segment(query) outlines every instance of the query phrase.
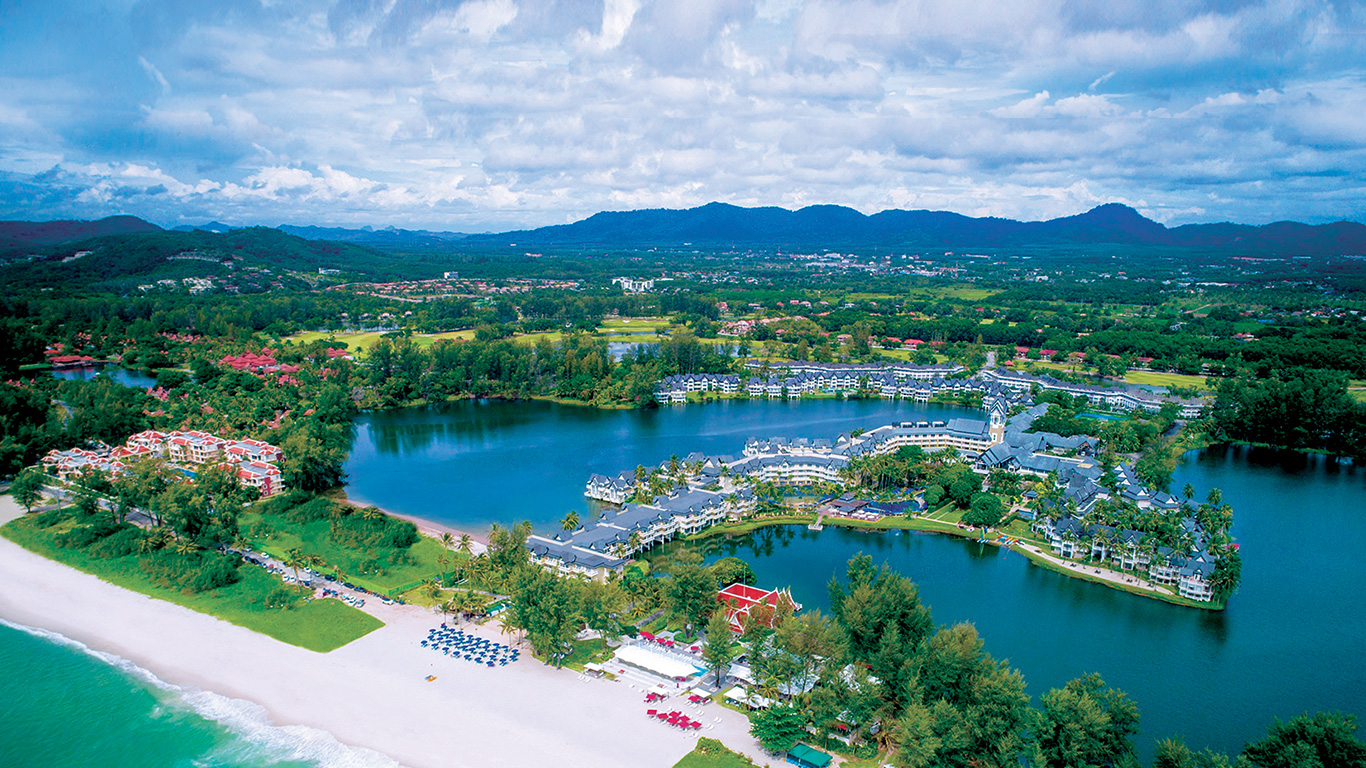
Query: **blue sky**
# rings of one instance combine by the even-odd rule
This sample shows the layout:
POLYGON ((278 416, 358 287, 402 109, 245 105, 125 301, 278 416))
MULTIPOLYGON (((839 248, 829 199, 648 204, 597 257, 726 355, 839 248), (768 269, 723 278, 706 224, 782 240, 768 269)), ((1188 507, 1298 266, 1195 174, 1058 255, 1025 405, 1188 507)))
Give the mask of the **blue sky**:
POLYGON ((691 206, 717 200, 743 205, 843 204, 869 213, 888 208, 926 208, 1033 220, 1076 213, 1106 201, 1124 202, 1165 223, 1366 220, 1366 4, 1292 1, 1075 0, 1014 3, 995 0, 227 0, 3 0, 0 13, 0 218, 89 218, 127 212, 167 225, 216 219, 231 223, 365 225, 484 231, 562 223, 602 210, 691 206))

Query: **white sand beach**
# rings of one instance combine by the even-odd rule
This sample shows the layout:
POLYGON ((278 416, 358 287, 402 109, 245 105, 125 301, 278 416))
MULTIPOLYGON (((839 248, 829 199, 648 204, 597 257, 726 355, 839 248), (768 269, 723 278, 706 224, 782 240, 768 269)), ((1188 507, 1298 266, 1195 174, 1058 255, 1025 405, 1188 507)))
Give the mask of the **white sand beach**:
MULTIPOLYGON (((119 588, 0 539, 0 617, 12 622, 54 631, 142 666, 164 680, 254 702, 267 709, 275 725, 305 725, 329 732, 342 742, 379 751, 412 768, 560 765, 600 768, 669 768, 691 749, 699 736, 647 719, 641 693, 623 683, 582 679, 574 671, 553 669, 529 658, 504 667, 490 668, 442 656, 417 645, 441 617, 418 607, 373 605, 386 626, 334 652, 320 654, 297 648, 220 620, 119 588)), ((769 762, 749 733, 746 718, 713 704, 697 712, 682 706, 687 715, 716 726, 701 732, 755 758, 760 765, 769 762)), ((0 497, 0 522, 23 513, 9 496, 0 497)), ((490 625, 471 630, 499 641, 508 641, 490 625)))

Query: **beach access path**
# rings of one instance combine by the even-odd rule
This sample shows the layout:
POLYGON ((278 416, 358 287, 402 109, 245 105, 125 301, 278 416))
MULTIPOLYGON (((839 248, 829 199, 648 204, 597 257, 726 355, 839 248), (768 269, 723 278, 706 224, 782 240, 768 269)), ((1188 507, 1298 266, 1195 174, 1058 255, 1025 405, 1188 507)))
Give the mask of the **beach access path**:
MULTIPOLYGON (((14 623, 50 630, 135 663, 169 683, 213 692, 263 705, 275 725, 303 725, 327 731, 345 744, 372 749, 413 768, 570 766, 588 768, 670 768, 694 746, 698 736, 646 718, 642 694, 623 683, 585 679, 572 670, 556 670, 524 655, 522 662, 491 668, 453 659, 418 646, 429 628, 440 624, 441 617, 423 608, 367 602, 366 609, 387 625, 333 652, 319 655, 203 614, 117 587, 0 539, 0 617, 14 623)), ((755 758, 759 765, 780 762, 764 754, 749 733, 746 717, 714 704, 691 716, 716 726, 701 732, 755 758)), ((0 496, 0 523, 23 514, 10 496, 0 496)), ((510 642, 491 624, 461 628, 499 642, 510 642)))

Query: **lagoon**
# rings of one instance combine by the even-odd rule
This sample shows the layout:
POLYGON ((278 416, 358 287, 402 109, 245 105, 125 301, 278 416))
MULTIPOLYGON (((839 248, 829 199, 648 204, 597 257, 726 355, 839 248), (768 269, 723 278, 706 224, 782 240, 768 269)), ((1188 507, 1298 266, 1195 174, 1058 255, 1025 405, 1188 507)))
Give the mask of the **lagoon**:
MULTIPOLYGON (((1219 447, 1188 453, 1177 471, 1174 488, 1191 482, 1200 496, 1218 486, 1236 511, 1235 536, 1244 548, 1244 584, 1223 613, 1211 613, 1138 597, 1048 571, 1015 554, 961 539, 925 534, 860 533, 830 527, 819 534, 791 526, 705 544, 713 558, 732 551, 751 560, 764 585, 788 586, 807 608, 827 610, 825 584, 855 552, 866 551, 917 582, 938 623, 974 622, 993 655, 1007 659, 1024 673, 1033 697, 1093 670, 1137 700, 1143 716, 1139 750, 1147 762, 1157 739, 1184 733, 1190 746, 1237 753, 1245 742, 1260 737, 1272 720, 1327 708, 1366 715, 1366 618, 1352 608, 1366 572, 1360 549, 1366 538, 1366 472, 1320 457, 1244 448, 1219 447)), ((552 529, 567 510, 588 508, 581 493, 590 472, 613 474, 694 452, 738 454, 747 436, 832 437, 842 431, 900 420, 972 414, 960 408, 874 401, 811 400, 794 402, 729 401, 648 411, 607 411, 541 402, 466 402, 362 415, 348 467, 351 497, 472 531, 527 518, 540 530, 552 529)))
POLYGON ((156 386, 156 377, 140 371, 129 370, 115 365, 103 365, 56 369, 52 371, 53 378, 86 381, 92 380, 99 376, 105 376, 120 384, 131 387, 142 389, 156 386))

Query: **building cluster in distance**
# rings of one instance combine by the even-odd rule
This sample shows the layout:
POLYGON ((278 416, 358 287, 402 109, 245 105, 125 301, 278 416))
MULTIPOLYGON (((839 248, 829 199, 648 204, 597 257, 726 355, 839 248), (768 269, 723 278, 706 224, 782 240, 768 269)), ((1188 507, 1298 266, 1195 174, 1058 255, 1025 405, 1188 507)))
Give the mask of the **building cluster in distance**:
POLYGON ((1203 412, 1203 400, 1174 398, 1137 387, 1106 388, 1065 382, 1050 376, 1029 374, 1002 368, 984 370, 971 377, 961 377, 964 367, 954 364, 916 365, 905 363, 849 364, 807 362, 765 363, 753 361, 745 365, 753 372, 768 370, 767 376, 726 374, 689 374, 667 377, 657 384, 655 398, 661 404, 686 403, 688 392, 744 393, 751 398, 794 399, 817 393, 833 394, 859 392, 875 392, 882 398, 926 402, 940 394, 977 393, 988 399, 1006 390, 1027 395, 1036 388, 1084 397, 1094 406, 1126 411, 1138 409, 1156 413, 1166 402, 1177 402, 1181 418, 1196 418, 1203 412))
POLYGON ((78 480, 83 473, 93 470, 115 477, 127 471, 131 463, 151 457, 164 457, 191 478, 199 468, 222 467, 233 472, 243 486, 256 488, 264 499, 285 490, 278 464, 283 458, 282 449, 259 440, 223 438, 203 431, 174 431, 163 433, 152 429, 131 436, 123 446, 93 450, 78 448, 49 452, 42 460, 45 470, 62 480, 78 480))

